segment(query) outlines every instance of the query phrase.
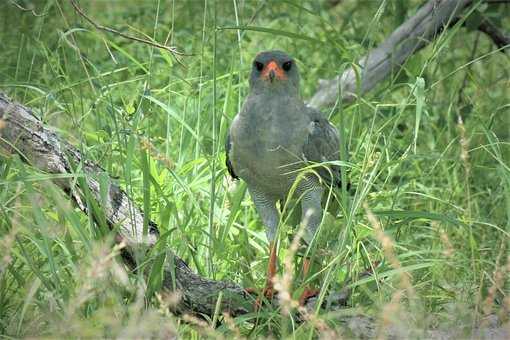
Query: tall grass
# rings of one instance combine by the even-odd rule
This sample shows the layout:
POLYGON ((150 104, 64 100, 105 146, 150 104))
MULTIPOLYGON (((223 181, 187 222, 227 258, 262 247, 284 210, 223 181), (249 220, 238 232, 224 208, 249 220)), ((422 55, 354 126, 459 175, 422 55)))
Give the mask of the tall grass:
MULTIPOLYGON (((310 281, 321 287, 324 302, 327 290, 352 289, 349 307, 339 312, 315 312, 301 322, 279 308, 269 306, 256 315, 234 317, 216 314, 211 320, 171 314, 179 295, 159 291, 165 246, 171 248, 203 276, 234 281, 246 287, 263 287, 268 256, 264 230, 242 183, 231 183, 224 168, 223 142, 229 125, 248 92, 247 80, 253 56, 262 49, 284 49, 295 57, 301 70, 303 98, 313 95, 319 78, 329 78, 378 43, 419 6, 420 1, 344 2, 333 8, 326 2, 161 1, 81 2, 85 11, 101 24, 160 42, 167 41, 193 56, 183 58, 184 68, 169 53, 98 31, 81 19, 67 2, 49 0, 36 2, 24 1, 19 5, 33 7, 34 15, 7 2, 0 3, 1 22, 0 89, 28 106, 90 159, 102 165, 146 212, 145 231, 150 218, 158 222, 163 241, 144 264, 153 269, 149 277, 128 272, 117 258, 120 251, 105 223, 80 213, 52 183, 53 175, 43 174, 23 163, 20 157, 0 152, 0 335, 11 336, 170 337, 282 336, 301 338, 347 334, 338 316, 359 313, 375 316, 382 328, 392 325, 405 330, 452 326, 465 328, 467 333, 484 316, 510 309, 508 294, 508 243, 510 235, 510 95, 508 57, 494 50, 490 41, 478 32, 460 26, 443 32, 433 44, 411 58, 400 73, 354 104, 325 111, 342 133, 344 176, 354 187, 352 195, 343 189, 339 213, 324 217, 310 281), (369 277, 358 277, 370 267, 375 272, 369 277)), ((303 287, 292 241, 297 229, 285 222, 280 231, 280 272, 291 302, 303 287)), ((87 199, 91 211, 101 214, 101 206, 87 199)), ((70 178, 77 183, 84 180, 78 168, 70 178)), ((505 7, 488 9, 495 19, 505 7)))

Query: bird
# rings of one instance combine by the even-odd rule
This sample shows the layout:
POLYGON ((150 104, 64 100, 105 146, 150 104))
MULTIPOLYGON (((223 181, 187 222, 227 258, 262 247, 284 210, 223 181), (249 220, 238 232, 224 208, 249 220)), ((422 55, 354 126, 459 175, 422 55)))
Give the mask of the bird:
MULTIPOLYGON (((323 195, 328 187, 340 187, 341 183, 340 167, 337 162, 340 158, 339 132, 318 109, 307 106, 300 95, 300 75, 296 60, 281 50, 271 50, 258 53, 253 60, 249 82, 249 93, 244 102, 241 109, 233 119, 226 138, 226 166, 231 178, 245 181, 251 198, 265 228, 269 246, 269 260, 265 287, 263 293, 267 299, 272 299, 274 294, 273 279, 277 269, 277 234, 280 217, 278 202, 284 201, 292 192, 301 199, 301 220, 304 230, 303 240, 308 244, 313 240, 322 220, 323 211, 322 206, 323 195)), ((307 298, 318 294, 318 290, 307 286, 299 299, 302 305, 307 298)), ((310 269, 310 258, 304 257, 302 264, 302 276, 306 277, 310 269)))

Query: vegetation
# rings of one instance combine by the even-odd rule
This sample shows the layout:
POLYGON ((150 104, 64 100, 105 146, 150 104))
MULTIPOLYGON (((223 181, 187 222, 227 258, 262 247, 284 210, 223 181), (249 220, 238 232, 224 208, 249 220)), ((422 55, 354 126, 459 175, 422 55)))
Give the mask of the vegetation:
MULTIPOLYGON (((510 256, 510 59, 476 28, 483 14, 504 31, 510 32, 510 4, 477 4, 466 13, 465 22, 443 31, 429 46, 414 55, 393 77, 351 104, 323 109, 340 131, 347 152, 341 157, 353 192, 341 191, 339 213, 325 216, 312 279, 325 290, 339 290, 348 284, 353 289, 345 310, 323 310, 301 322, 294 313, 291 318, 276 306, 233 318, 226 315, 207 317, 171 314, 179 295, 160 291, 161 256, 156 251, 139 260, 140 270, 131 272, 120 261, 120 249, 105 222, 77 210, 53 182, 60 180, 84 181, 78 163, 69 177, 46 174, 24 163, 22 158, 0 148, 0 333, 6 337, 53 336, 78 337, 192 337, 261 336, 308 338, 346 333, 341 316, 362 314, 373 316, 381 329, 390 325, 419 336, 422 329, 455 327, 468 333, 489 314, 508 322, 510 256), (375 272, 367 278, 358 276, 369 268, 375 272)), ((202 276, 214 279, 234 281, 244 287, 263 287, 268 254, 264 230, 243 184, 229 181, 224 164, 224 141, 227 128, 246 96, 252 57, 260 50, 281 49, 295 57, 301 70, 302 97, 311 98, 320 78, 332 78, 377 45, 423 4, 419 1, 266 1, 81 1, 82 9, 99 24, 174 47, 188 56, 173 57, 170 52, 94 28, 67 1, 17 1, 0 2, 0 91, 35 110, 38 116, 91 160, 101 165, 139 204, 148 218, 158 222, 163 241, 159 249, 170 248, 202 276)), ((290 277, 299 277, 299 258, 288 250, 296 230, 289 222, 281 228, 280 262, 287 258, 295 264, 290 277)), ((290 292, 298 296, 303 283, 296 279, 290 292)), ((101 208, 88 199, 90 211, 101 208)))

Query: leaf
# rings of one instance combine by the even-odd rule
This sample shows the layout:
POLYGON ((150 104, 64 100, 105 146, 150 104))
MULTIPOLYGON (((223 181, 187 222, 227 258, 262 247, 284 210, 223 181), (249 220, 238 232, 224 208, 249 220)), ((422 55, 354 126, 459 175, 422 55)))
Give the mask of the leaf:
POLYGON ((413 92, 413 94, 416 100, 416 115, 415 126, 413 146, 413 150, 416 155, 416 147, 417 141, 420 122, 424 103, 425 99, 424 91, 425 85, 425 80, 421 77, 417 77, 417 78, 413 92))

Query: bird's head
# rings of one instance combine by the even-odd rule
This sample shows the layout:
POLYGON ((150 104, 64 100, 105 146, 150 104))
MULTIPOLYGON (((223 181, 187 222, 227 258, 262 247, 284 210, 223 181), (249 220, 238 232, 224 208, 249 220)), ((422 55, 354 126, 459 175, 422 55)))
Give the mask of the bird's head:
POLYGON ((256 56, 252 64, 252 70, 250 80, 250 86, 253 91, 260 92, 273 92, 283 90, 290 94, 298 94, 299 90, 299 74, 297 66, 294 60, 284 52, 276 50, 261 52, 256 56))

